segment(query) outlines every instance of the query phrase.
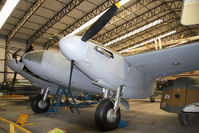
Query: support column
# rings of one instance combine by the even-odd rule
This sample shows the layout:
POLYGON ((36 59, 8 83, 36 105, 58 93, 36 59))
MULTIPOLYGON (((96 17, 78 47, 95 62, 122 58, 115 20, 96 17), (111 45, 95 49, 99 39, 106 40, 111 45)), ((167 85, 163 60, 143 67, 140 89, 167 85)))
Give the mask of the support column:
POLYGON ((157 40, 155 40, 155 49, 158 50, 158 47, 157 40))
POLYGON ((3 79, 4 86, 6 84, 7 86, 7 80, 8 66, 8 46, 10 41, 7 39, 6 40, 5 48, 5 52, 4 56, 5 54, 4 68, 4 81, 3 79))
POLYGON ((158 40, 159 44, 159 49, 162 49, 162 45, 160 37, 158 40))

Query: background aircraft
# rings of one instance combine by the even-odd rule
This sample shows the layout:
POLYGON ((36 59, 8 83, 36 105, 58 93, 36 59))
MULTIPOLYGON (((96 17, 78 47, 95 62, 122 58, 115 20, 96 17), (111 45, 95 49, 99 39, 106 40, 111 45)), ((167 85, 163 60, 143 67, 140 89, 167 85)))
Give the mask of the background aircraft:
POLYGON ((145 98, 151 94, 151 90, 154 84, 154 79, 177 74, 184 72, 191 71, 199 69, 199 44, 198 42, 187 45, 160 50, 147 53, 140 54, 123 57, 123 56, 98 44, 88 41, 91 38, 101 30, 111 18, 119 7, 118 3, 113 6, 98 19, 88 30, 83 37, 77 36, 69 36, 62 38, 59 42, 59 46, 64 56, 68 59, 75 62, 73 63, 80 68, 84 73, 93 79, 93 83, 94 83, 105 88, 104 95, 105 99, 100 102, 96 110, 95 116, 95 120, 97 125, 101 130, 106 131, 116 129, 120 120, 120 115, 119 102, 123 105, 128 105, 126 101, 120 98, 145 98))

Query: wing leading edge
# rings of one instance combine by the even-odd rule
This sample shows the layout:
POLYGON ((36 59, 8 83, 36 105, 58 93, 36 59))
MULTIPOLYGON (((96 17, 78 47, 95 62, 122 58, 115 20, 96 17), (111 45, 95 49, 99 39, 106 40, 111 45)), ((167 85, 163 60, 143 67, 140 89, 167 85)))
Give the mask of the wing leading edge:
POLYGON ((152 77, 153 78, 159 78, 167 76, 175 75, 181 73, 195 70, 199 69, 199 42, 196 42, 191 44, 172 48, 164 49, 156 51, 145 53, 134 55, 124 57, 126 61, 132 65, 144 74, 152 77))

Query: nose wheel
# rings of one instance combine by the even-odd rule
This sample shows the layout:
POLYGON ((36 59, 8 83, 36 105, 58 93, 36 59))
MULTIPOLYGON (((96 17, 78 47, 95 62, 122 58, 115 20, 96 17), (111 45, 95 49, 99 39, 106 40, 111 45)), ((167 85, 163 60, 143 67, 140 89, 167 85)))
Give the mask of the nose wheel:
POLYGON ((96 109, 95 116, 95 120, 96 124, 100 129, 100 130, 104 131, 108 131, 113 130, 118 127, 120 120, 120 109, 119 107, 115 113, 114 109, 114 105, 110 99, 104 99, 106 100, 102 100, 99 104, 96 109))

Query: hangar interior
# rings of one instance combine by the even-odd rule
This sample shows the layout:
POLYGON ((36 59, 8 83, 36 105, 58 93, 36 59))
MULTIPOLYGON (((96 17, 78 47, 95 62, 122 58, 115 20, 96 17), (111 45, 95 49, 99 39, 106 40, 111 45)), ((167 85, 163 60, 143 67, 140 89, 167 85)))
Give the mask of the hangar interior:
MULTIPOLYGON (((6 85, 13 81, 14 72, 8 67, 7 61, 11 59, 13 54, 18 50, 21 49, 18 53, 19 57, 23 55, 26 49, 34 43, 34 50, 59 50, 58 41, 55 35, 60 34, 64 36, 71 34, 82 36, 88 30, 89 26, 83 28, 79 30, 80 27, 105 11, 115 3, 121 0, 20 0, 0 30, 0 85, 6 85)), ((100 32, 91 39, 125 56, 158 50, 187 44, 191 42, 195 42, 199 40, 199 24, 189 26, 181 24, 182 6, 184 1, 180 0, 160 0, 156 1, 152 0, 129 0, 126 4, 122 5, 115 15, 113 17, 100 32)), ((199 72, 193 72, 182 74, 184 76, 198 76, 199 72)), ((0 10, 3 8, 7 0, 0 0, 0 10)), ((24 78, 17 74, 17 79, 25 80, 24 78)), ((193 123, 192 129, 188 130, 195 132, 196 130, 193 123)), ((87 117, 85 108, 83 112, 87 117)), ((167 119, 172 120, 172 115, 167 119)), ((91 132, 96 132, 92 128, 91 132)), ((165 118, 167 114, 163 114, 165 118)), ((119 132, 123 130, 116 130, 119 132)), ((148 103, 146 107, 149 107, 148 103)), ((153 132, 155 129, 151 129, 153 132)), ((169 131, 165 129, 165 132, 169 131)), ((158 126, 164 126, 162 125, 157 125, 158 126)), ((137 124, 138 129, 140 128, 137 124)), ((94 112, 92 108, 92 112, 94 112)))
MULTIPOLYGON (((24 50, 33 43, 35 44, 35 49, 58 49, 57 41, 53 35, 58 34, 67 35, 105 10, 110 7, 114 3, 119 1, 115 0, 99 0, 101 1, 81 0, 66 1, 60 0, 40 0, 36 1, 28 0, 21 0, 7 20, 1 29, 0 33, 1 37, 1 63, 0 70, 1 74, 0 79, 1 82, 5 81, 13 76, 5 61, 8 58, 9 52, 12 53, 21 48, 20 54, 22 55, 24 50)), ((159 43, 161 43, 161 49, 177 43, 183 43, 197 40, 199 25, 186 26, 182 25, 180 21, 182 6, 182 0, 162 0, 158 1, 146 0, 130 0, 129 2, 121 7, 117 13, 103 29, 96 35, 92 39, 112 49, 125 55, 128 55, 153 50, 157 48, 159 49, 159 43), (154 38, 159 38, 155 42, 154 38), (138 45, 142 46, 137 47, 138 45)), ((88 28, 87 27, 75 34, 82 36, 88 28)), ((2 0, 1 3, 1 9, 6 1, 2 0)))

